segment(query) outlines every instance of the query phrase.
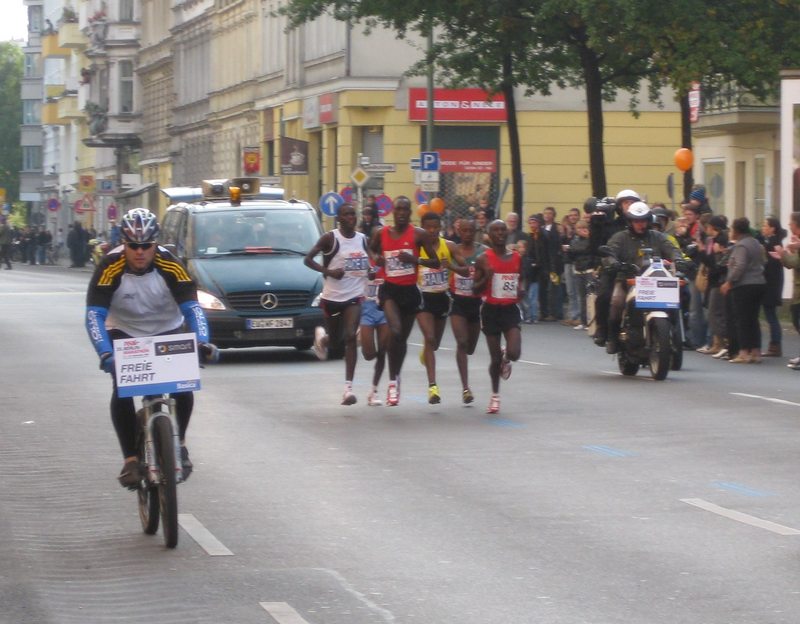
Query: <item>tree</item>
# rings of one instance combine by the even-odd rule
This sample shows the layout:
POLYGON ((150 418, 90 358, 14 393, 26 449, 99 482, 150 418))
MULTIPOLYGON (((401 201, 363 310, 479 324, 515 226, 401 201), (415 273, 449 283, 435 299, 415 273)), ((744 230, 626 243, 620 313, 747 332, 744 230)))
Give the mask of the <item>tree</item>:
POLYGON ((19 175, 22 165, 22 150, 20 144, 20 128, 22 121, 21 83, 24 65, 24 56, 18 45, 8 42, 0 43, 0 187, 6 188, 7 202, 15 201, 19 195, 19 175))

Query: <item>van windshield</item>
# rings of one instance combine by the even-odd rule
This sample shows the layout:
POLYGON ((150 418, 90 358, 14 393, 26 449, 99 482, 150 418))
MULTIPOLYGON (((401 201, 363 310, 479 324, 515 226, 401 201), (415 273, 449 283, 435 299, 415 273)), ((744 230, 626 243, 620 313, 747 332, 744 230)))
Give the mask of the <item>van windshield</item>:
POLYGON ((263 249, 268 248, 294 251, 306 254, 318 239, 321 232, 314 214, 310 211, 273 209, 267 210, 240 210, 231 209, 223 212, 203 213, 196 214, 194 224, 192 256, 199 257, 239 253, 248 249, 263 249))

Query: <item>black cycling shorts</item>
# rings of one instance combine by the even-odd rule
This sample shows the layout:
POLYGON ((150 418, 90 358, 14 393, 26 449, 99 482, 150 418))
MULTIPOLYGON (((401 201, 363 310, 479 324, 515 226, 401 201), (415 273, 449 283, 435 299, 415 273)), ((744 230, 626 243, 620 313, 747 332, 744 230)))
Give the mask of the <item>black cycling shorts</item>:
POLYGON ((521 310, 517 304, 503 305, 484 303, 481 308, 481 320, 483 333, 487 335, 499 335, 510 329, 520 327, 521 317, 521 310))
POLYGON ((422 303, 421 312, 427 312, 433 315, 437 319, 446 319, 450 311, 451 300, 448 292, 433 293, 427 292, 422 292, 422 303))
POLYGON ((397 304, 401 314, 406 315, 416 314, 420 309, 422 300, 420 292, 416 284, 410 285, 398 285, 386 281, 379 287, 379 307, 383 310, 386 300, 393 300, 397 304))
POLYGON ((482 301, 480 297, 470 297, 459 295, 454 295, 450 312, 451 316, 455 315, 464 317, 468 323, 480 323, 480 312, 482 301))

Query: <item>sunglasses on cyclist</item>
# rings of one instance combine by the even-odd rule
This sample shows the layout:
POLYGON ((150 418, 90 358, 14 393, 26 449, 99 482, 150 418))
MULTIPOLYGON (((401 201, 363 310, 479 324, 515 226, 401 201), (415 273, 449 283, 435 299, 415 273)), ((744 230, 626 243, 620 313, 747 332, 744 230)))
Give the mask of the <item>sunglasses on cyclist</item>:
POLYGON ((129 248, 133 250, 148 250, 155 244, 151 242, 143 243, 135 243, 129 242, 125 244, 129 248))

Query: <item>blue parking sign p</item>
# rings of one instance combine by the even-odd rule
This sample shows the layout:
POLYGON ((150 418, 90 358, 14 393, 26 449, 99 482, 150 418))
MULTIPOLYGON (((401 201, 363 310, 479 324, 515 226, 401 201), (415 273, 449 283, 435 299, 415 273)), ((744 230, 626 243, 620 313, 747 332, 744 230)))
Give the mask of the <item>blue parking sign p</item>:
POLYGON ((439 152, 422 152, 420 155, 420 169, 423 171, 439 171, 439 152))

